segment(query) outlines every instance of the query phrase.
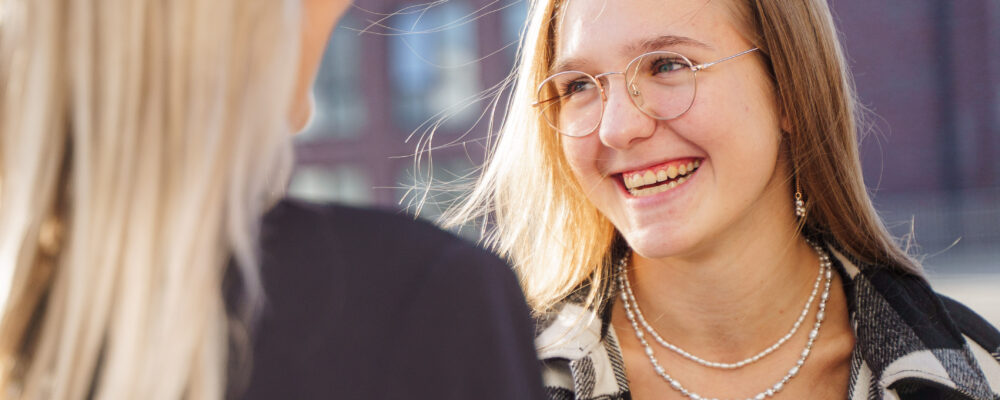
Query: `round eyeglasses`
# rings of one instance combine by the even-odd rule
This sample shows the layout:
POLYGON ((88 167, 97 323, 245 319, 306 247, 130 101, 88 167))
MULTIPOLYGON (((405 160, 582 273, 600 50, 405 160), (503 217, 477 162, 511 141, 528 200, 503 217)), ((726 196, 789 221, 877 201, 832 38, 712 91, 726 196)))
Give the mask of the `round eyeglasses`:
POLYGON ((585 136, 596 130, 602 119, 607 98, 605 88, 609 87, 608 78, 612 75, 623 75, 629 97, 634 106, 646 115, 657 120, 670 120, 683 115, 693 104, 696 92, 696 78, 697 72, 717 64, 757 50, 753 48, 715 61, 696 65, 683 55, 668 51, 656 51, 643 54, 632 60, 623 72, 606 72, 595 76, 579 71, 567 71, 554 74, 544 80, 537 89, 537 101, 532 105, 540 110, 541 114, 550 126, 563 135, 574 137, 585 136))

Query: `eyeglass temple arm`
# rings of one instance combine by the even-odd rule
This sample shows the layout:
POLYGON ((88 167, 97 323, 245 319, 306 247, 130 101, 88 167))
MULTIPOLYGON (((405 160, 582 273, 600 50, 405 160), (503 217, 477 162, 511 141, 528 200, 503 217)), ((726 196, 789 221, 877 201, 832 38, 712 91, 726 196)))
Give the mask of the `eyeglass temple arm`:
POLYGON ((697 65, 692 67, 692 70, 696 72, 707 68, 719 63, 741 56, 751 52, 759 50, 760 49, 755 47, 733 55, 711 62, 697 65))
POLYGON ((560 97, 554 97, 541 101, 537 101, 530 105, 533 107, 538 107, 540 106, 560 99, 560 97))

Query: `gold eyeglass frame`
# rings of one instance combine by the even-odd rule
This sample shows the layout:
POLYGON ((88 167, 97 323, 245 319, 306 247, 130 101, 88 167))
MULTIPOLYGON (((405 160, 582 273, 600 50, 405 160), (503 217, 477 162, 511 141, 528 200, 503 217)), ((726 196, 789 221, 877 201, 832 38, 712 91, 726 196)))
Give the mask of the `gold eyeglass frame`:
POLYGON ((613 75, 622 75, 627 78, 626 72, 632 69, 633 65, 647 57, 662 54, 667 54, 678 56, 686 62, 693 74, 692 81, 694 86, 690 102, 682 112, 670 117, 659 117, 646 111, 636 102, 641 94, 634 82, 626 82, 630 88, 628 92, 632 104, 645 115, 657 120, 669 120, 677 118, 683 115, 691 108, 697 95, 697 72, 731 59, 759 50, 759 48, 755 47, 711 62, 694 65, 686 56, 675 52, 662 50, 649 52, 639 55, 628 63, 624 71, 616 72, 606 72, 596 75, 591 75, 585 72, 573 70, 560 72, 549 76, 538 85, 535 92, 536 100, 531 106, 535 108, 562 99, 558 95, 540 102, 538 99, 542 90, 552 79, 565 74, 581 74, 589 78, 596 83, 601 95, 601 117, 592 129, 586 133, 578 135, 571 135, 563 132, 552 123, 542 112, 542 118, 554 129, 561 134, 570 137, 584 137, 594 132, 603 120, 604 111, 607 101, 607 95, 604 87, 601 83, 601 78, 613 75))

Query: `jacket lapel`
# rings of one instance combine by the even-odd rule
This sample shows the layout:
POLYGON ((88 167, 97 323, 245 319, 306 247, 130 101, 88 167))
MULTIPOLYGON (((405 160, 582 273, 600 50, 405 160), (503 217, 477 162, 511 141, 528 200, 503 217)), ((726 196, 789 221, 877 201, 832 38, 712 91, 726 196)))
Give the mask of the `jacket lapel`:
MULTIPOLYGON (((851 391, 855 394, 876 392, 887 399, 918 399, 947 394, 948 398, 984 400, 996 400, 958 327, 950 317, 941 300, 923 278, 882 267, 872 267, 848 258, 834 249, 834 264, 844 279, 851 322, 855 330, 856 342, 853 358, 851 391)), ((851 398, 862 398, 853 394, 851 398)))

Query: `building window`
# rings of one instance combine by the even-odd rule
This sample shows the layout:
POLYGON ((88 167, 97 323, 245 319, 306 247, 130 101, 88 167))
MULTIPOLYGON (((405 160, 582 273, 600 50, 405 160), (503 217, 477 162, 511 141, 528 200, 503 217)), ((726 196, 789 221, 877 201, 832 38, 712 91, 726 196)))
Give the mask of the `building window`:
POLYGON ((392 100, 395 120, 407 135, 419 125, 450 109, 456 113, 445 122, 445 128, 464 128, 478 116, 479 107, 471 106, 473 97, 481 92, 479 71, 476 20, 469 17, 472 10, 464 1, 451 1, 393 17, 390 25, 403 33, 392 37, 389 46, 387 66, 394 92, 392 100))

